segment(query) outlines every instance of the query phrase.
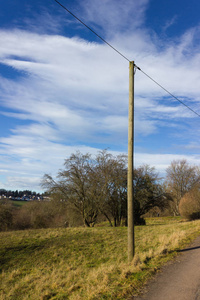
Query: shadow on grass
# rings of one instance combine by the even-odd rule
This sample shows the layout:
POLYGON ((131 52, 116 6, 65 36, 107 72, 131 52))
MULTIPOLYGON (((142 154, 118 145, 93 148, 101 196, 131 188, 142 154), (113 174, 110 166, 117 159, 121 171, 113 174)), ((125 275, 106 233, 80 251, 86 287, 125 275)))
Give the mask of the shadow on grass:
POLYGON ((177 252, 184 252, 194 250, 200 249, 200 246, 196 246, 198 247, 193 247, 180 250, 177 250, 177 252))
POLYGON ((7 247, 4 249, 0 251, 0 272, 3 272, 1 271, 6 270, 11 266, 16 263, 23 262, 28 256, 30 259, 35 252, 36 251, 45 248, 46 244, 46 242, 41 243, 40 241, 40 243, 33 245, 23 244, 25 245, 19 245, 11 247, 7 247))

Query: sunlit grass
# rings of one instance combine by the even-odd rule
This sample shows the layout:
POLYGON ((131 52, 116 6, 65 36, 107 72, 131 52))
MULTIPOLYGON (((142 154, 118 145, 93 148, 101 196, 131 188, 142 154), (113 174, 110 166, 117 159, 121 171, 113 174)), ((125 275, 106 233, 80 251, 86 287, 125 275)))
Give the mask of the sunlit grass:
POLYGON ((187 244, 193 238, 198 235, 200 228, 200 221, 187 222, 183 222, 178 218, 156 218, 147 220, 147 226, 135 227, 136 241, 135 239, 136 251, 135 258, 130 265, 127 261, 127 228, 123 227, 117 228, 104 227, 88 228, 46 229, 9 232, 0 233, 1 242, 0 245, 0 264, 1 268, 0 281, 0 299, 84 299, 128 299, 128 297, 135 294, 144 283, 163 263, 176 254, 176 251, 187 244))

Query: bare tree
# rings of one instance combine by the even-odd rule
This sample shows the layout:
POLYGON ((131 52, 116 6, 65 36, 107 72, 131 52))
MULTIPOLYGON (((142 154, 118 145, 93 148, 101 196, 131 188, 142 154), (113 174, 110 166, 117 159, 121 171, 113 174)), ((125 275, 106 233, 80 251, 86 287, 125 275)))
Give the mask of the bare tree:
POLYGON ((83 219, 84 224, 89 227, 94 225, 97 219, 98 213, 98 209, 96 200, 96 196, 93 182, 94 180, 94 162, 92 159, 90 154, 82 154, 79 152, 75 152, 77 153, 71 155, 70 158, 66 159, 64 165, 65 168, 58 173, 58 181, 53 180, 53 178, 46 174, 43 180, 43 186, 47 188, 49 191, 54 192, 59 191, 62 195, 62 200, 66 201, 70 204, 74 206, 81 215, 83 219))
MULTIPOLYGON (((45 187, 59 199, 68 203, 68 208, 72 207, 81 214, 83 221, 86 226, 94 226, 97 220, 98 215, 101 214, 105 216, 109 222, 111 226, 120 226, 122 223, 127 224, 127 155, 120 155, 114 156, 105 150, 98 152, 95 158, 88 154, 82 154, 78 151, 65 160, 64 167, 58 174, 58 180, 56 181, 49 175, 44 175, 43 186, 45 187)), ((162 186, 159 182, 159 179, 155 169, 148 166, 143 166, 135 170, 134 183, 134 188, 135 224, 141 224, 142 219, 141 216, 155 206, 163 208, 168 200, 165 194, 162 186)))
POLYGON ((168 192, 170 192, 174 201, 171 204, 171 208, 174 215, 179 215, 179 204, 182 197, 198 183, 200 179, 198 167, 194 166, 190 166, 187 161, 185 159, 181 160, 176 160, 172 161, 171 165, 167 168, 166 173, 167 171, 166 183, 168 192))
POLYGON ((114 226, 119 226, 124 218, 126 223, 127 213, 127 177, 127 155, 122 155, 114 156, 105 150, 103 150, 97 155, 96 160, 97 161, 96 170, 97 180, 99 188, 99 208, 102 214, 104 214, 108 220, 112 227, 111 216, 114 222, 114 226))
POLYGON ((161 210, 167 208, 169 204, 169 200, 170 200, 169 196, 166 192, 162 183, 161 182, 161 178, 158 177, 158 173, 156 172, 154 167, 150 167, 149 165, 144 165, 134 170, 134 212, 135 224, 142 224, 145 222, 142 218, 142 214, 143 215, 153 208, 156 207, 160 208, 161 210))
POLYGON ((58 181, 56 181, 49 175, 45 174, 43 181, 43 186, 53 193, 58 195, 58 191, 62 200, 67 202, 77 209, 82 216, 85 226, 92 226, 96 223, 97 217, 99 213, 103 214, 107 219, 112 227, 113 225, 112 218, 114 222, 114 226, 120 226, 122 219, 126 219, 126 207, 127 194, 126 196, 127 161, 126 156, 120 155, 115 157, 107 152, 106 150, 103 150, 93 159, 89 153, 84 155, 79 152, 71 155, 70 158, 65 160, 64 166, 65 168, 58 173, 58 181))

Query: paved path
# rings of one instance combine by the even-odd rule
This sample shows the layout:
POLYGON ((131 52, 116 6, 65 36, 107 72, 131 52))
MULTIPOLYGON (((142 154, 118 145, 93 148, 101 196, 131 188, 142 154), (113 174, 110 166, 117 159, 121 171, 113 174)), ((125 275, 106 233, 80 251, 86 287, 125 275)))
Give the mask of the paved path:
POLYGON ((137 297, 132 298, 135 300, 200 300, 200 237, 198 237, 189 247, 181 251, 180 255, 173 261, 161 269, 161 272, 157 273, 153 280, 150 281, 147 286, 144 290, 142 295, 137 297))

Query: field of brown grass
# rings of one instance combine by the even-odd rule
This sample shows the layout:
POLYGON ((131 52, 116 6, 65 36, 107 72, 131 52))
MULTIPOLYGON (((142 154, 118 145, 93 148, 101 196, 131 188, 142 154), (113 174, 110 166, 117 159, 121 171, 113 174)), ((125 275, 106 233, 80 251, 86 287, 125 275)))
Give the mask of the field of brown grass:
POLYGON ((127 227, 112 228, 104 226, 93 228, 42 229, 7 232, 0 232, 0 299, 11 299, 15 300, 36 299, 68 299, 72 300, 85 299, 127 299, 138 291, 143 285, 160 267, 164 263, 176 255, 178 249, 185 247, 200 231, 200 221, 184 222, 179 218, 153 218, 147 220, 147 226, 139 226, 135 228, 135 236, 136 254, 133 261, 130 265, 127 260, 127 227))

